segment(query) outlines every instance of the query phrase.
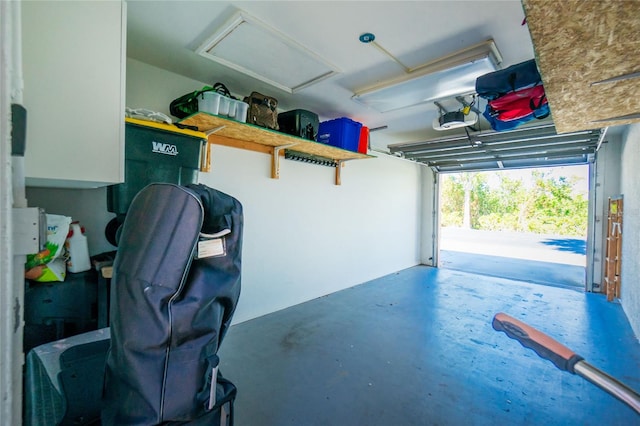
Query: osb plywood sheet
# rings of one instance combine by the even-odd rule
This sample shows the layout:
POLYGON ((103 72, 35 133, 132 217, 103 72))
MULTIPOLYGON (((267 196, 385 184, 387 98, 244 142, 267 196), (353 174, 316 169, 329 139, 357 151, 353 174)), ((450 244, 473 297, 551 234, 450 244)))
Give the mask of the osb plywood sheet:
POLYGON ((560 133, 632 123, 640 120, 634 119, 598 122, 616 117, 640 113, 640 77, 622 81, 595 85, 591 83, 631 73, 640 72, 640 0, 621 1, 607 0, 522 0, 536 55, 556 129, 560 133))
MULTIPOLYGON (((227 119, 205 113, 198 113, 181 121, 180 124, 195 126, 203 133, 216 128, 221 128, 213 134, 241 141, 246 141, 268 146, 275 147, 291 145, 291 149, 296 151, 336 160, 358 159, 371 158, 370 156, 337 148, 320 143, 308 141, 304 139, 256 126, 227 119)), ((215 137, 208 139, 215 143, 215 137)))

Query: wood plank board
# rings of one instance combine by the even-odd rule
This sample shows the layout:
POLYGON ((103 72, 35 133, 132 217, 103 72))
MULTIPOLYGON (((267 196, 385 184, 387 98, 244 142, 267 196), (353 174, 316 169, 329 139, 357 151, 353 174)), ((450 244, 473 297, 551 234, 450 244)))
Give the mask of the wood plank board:
POLYGON ((640 113, 640 78, 595 85, 591 83, 640 71, 640 57, 637 53, 640 45, 640 1, 595 0, 591 1, 577 0, 522 0, 526 17, 552 115, 558 133, 562 133, 639 122, 640 116, 632 119, 597 122, 606 119, 640 113))
MULTIPOLYGON (((295 151, 335 160, 345 160, 375 158, 368 155, 345 150, 320 143, 307 140, 272 130, 224 118, 206 113, 200 112, 180 121, 180 124, 198 127, 199 131, 204 132, 219 128, 214 134, 209 136, 209 141, 216 144, 216 137, 221 136, 230 139, 234 139, 240 142, 244 141, 272 147, 278 147, 292 145, 291 149, 295 151)), ((247 149, 242 145, 238 147, 247 149)))

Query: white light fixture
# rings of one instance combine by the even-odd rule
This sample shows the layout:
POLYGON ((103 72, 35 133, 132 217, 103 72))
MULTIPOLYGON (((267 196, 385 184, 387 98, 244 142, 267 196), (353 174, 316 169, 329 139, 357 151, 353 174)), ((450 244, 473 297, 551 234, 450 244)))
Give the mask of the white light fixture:
POLYGON ((386 112, 447 98, 474 93, 476 79, 480 76, 497 70, 502 58, 493 40, 488 40, 452 54, 410 69, 406 69, 404 75, 356 91, 352 99, 370 107, 380 112, 386 112))

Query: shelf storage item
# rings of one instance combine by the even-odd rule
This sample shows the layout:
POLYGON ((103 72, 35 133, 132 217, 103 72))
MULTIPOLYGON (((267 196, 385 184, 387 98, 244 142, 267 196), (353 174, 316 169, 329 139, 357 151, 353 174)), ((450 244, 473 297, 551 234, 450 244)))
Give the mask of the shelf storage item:
POLYGON ((286 152, 292 154, 299 153, 301 158, 316 158, 318 162, 323 161, 336 167, 335 182, 336 186, 341 184, 341 170, 345 162, 352 160, 374 158, 371 156, 338 148, 321 143, 311 141, 276 131, 228 119, 205 113, 199 112, 181 121, 180 124, 197 127, 199 131, 206 133, 210 144, 222 145, 265 153, 272 157, 272 163, 271 178, 279 179, 279 160, 286 152))

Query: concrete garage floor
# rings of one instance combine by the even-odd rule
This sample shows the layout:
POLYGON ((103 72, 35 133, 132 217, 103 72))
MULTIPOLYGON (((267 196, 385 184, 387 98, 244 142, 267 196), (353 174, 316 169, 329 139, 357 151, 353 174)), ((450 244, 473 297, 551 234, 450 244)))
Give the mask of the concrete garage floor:
POLYGON ((235 405, 236 425, 393 425, 625 425, 640 424, 640 418, 633 410, 582 378, 563 372, 507 336, 492 329, 491 321, 495 313, 504 312, 530 324, 560 341, 594 365, 636 389, 640 389, 640 347, 619 304, 607 303, 602 295, 422 266, 416 266, 382 278, 231 327, 220 351, 222 373, 238 386, 238 395, 235 405))
POLYGON ((440 239, 439 266, 444 268, 547 285, 584 290, 586 274, 586 240, 577 238, 516 232, 484 231, 449 227, 440 229, 440 239))

